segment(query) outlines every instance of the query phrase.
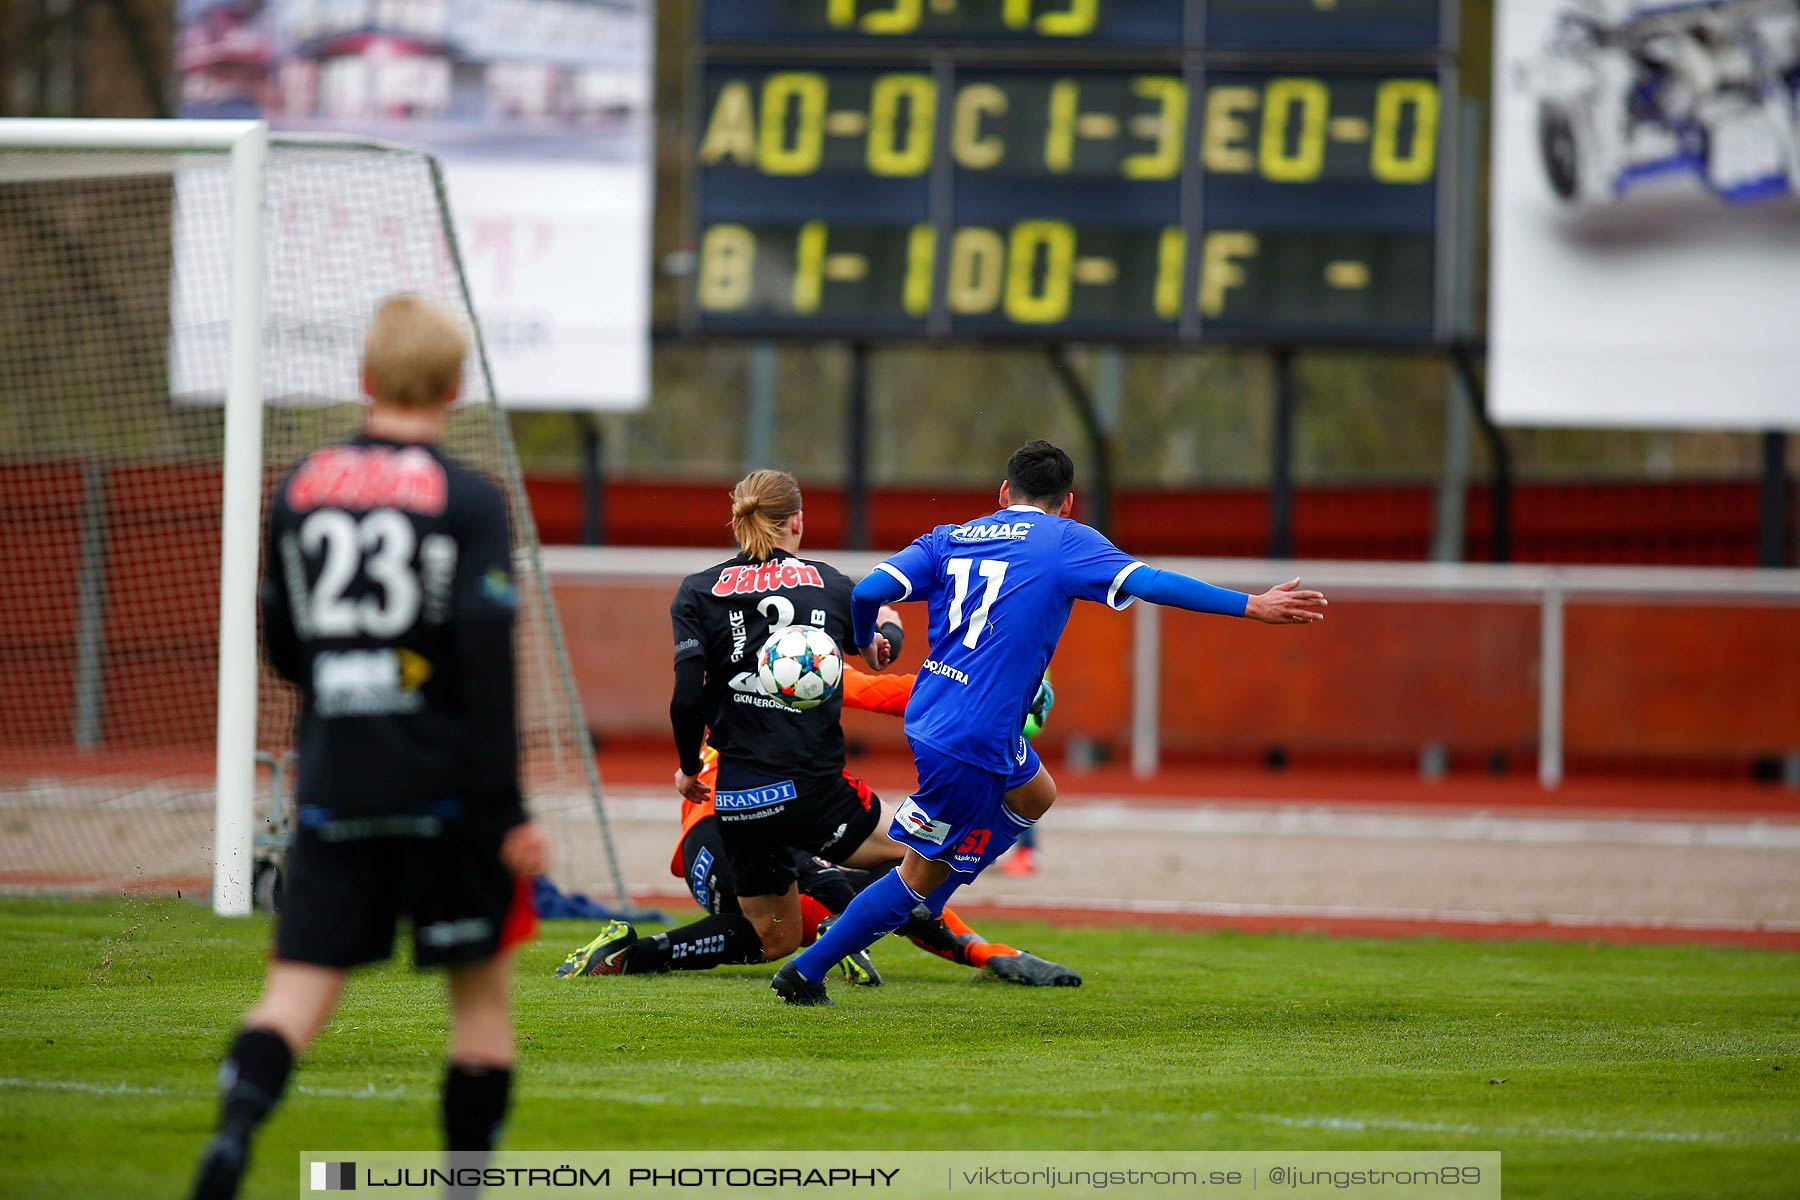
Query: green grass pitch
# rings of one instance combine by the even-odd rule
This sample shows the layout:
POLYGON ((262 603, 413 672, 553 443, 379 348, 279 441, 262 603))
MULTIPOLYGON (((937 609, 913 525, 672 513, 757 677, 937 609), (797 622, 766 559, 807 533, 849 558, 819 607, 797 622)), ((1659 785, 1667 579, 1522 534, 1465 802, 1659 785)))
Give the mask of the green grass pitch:
MULTIPOLYGON (((767 967, 653 978, 552 980, 550 970, 587 927, 556 922, 522 955, 517 1009, 522 1064, 508 1144, 519 1149, 963 1148, 968 1149, 1500 1149, 1507 1196, 1794 1196, 1800 1174, 1800 955, 1710 948, 1355 940, 1000 925, 988 931, 1079 967, 1088 982, 1081 990, 1030 990, 983 980, 890 939, 876 950, 889 985, 871 993, 838 986, 835 1010, 784 1009, 766 988, 767 967)), ((179 1195, 213 1115, 216 1058, 259 984, 267 921, 217 919, 191 901, 115 900, 86 902, 0 901, 0 1196, 179 1195)), ((432 1148, 444 1011, 437 979, 390 967, 362 974, 261 1140, 249 1195, 291 1196, 294 1154, 305 1149, 432 1148)))

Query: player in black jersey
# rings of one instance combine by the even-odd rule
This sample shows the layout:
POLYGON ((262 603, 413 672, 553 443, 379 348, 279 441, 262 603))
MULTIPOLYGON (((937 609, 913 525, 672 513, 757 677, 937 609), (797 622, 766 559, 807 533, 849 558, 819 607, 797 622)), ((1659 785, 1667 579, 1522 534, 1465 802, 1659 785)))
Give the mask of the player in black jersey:
POLYGON ((527 879, 545 869, 546 840, 524 811, 518 775, 513 627, 516 601, 507 509, 497 486, 436 449, 460 385, 467 339, 457 318, 418 298, 400 295, 382 304, 367 333, 361 370, 370 405, 361 436, 310 454, 281 482, 271 500, 261 599, 265 650, 270 665, 300 690, 298 807, 273 955, 261 1000, 246 1018, 221 1067, 222 1111, 217 1132, 204 1151, 192 1195, 203 1198, 235 1196, 254 1132, 280 1099, 294 1062, 335 1009, 349 968, 390 958, 399 918, 409 920, 415 965, 448 968, 452 1038, 442 1095, 444 1131, 451 1152, 489 1153, 508 1108, 514 1050, 509 1012, 510 951, 535 929, 527 879))
POLYGON ((776 961, 797 949, 803 932, 794 861, 796 848, 845 866, 874 868, 902 856, 901 847, 882 831, 879 799, 846 781, 840 693, 809 711, 797 711, 765 695, 757 681, 756 654, 774 629, 801 624, 822 628, 844 648, 850 643, 850 580, 828 564, 797 557, 804 530, 801 494, 791 474, 761 469, 745 477, 732 492, 732 527, 742 553, 683 580, 671 605, 676 681, 670 711, 678 755, 677 791, 696 804, 706 799, 701 750, 708 741, 719 756, 714 811, 736 878, 741 907, 761 942, 765 961, 776 961))

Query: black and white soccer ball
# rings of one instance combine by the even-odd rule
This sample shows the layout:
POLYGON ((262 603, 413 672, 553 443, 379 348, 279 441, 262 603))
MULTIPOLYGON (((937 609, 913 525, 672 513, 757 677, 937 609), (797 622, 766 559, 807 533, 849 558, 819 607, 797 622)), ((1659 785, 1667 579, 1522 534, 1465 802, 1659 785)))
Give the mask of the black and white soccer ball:
POLYGON ((775 630, 764 644, 757 658, 758 680, 764 693, 788 707, 803 711, 819 706, 837 693, 842 682, 843 660, 837 643, 823 630, 811 626, 797 625, 775 630))

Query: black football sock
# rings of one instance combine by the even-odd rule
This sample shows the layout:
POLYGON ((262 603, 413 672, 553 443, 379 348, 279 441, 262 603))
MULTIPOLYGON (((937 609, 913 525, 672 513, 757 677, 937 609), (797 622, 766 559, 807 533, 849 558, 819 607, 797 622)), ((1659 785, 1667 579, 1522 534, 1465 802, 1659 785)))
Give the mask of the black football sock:
POLYGON ((466 1065, 453 1062, 447 1066, 442 1088, 442 1118, 447 1149, 453 1153, 489 1153, 498 1140, 507 1115, 513 1072, 510 1068, 466 1065))
POLYGON ((507 1116, 513 1072, 510 1068, 468 1065, 452 1062, 447 1065, 442 1090, 442 1118, 446 1147, 451 1156, 450 1167, 458 1172, 443 1193, 445 1200, 475 1200, 481 1191, 479 1174, 467 1179, 461 1172, 486 1168, 507 1116))
POLYGON ((708 916, 683 927, 640 940, 626 953, 624 974, 711 969, 716 966, 754 964, 764 962, 762 943, 750 921, 738 913, 708 916))
POLYGON ((258 1126, 265 1120, 281 1099, 294 1062, 293 1052, 281 1036, 267 1029, 240 1029, 220 1068, 221 1109, 217 1132, 204 1149, 191 1194, 196 1200, 228 1200, 236 1195, 239 1182, 248 1162, 249 1144, 258 1126))
POLYGON ((855 878, 866 873, 858 871, 833 870, 815 874, 803 881, 802 892, 811 897, 833 914, 841 913, 855 897, 861 880, 855 878))
POLYGON ((846 869, 854 891, 859 894, 886 874, 896 869, 901 863, 903 859, 894 859, 866 869, 846 869))
POLYGON ((926 905, 920 904, 914 908, 907 921, 895 932, 923 950, 961 965, 967 965, 967 957, 954 932, 942 916, 932 918, 926 905))
POLYGON ((293 1053, 283 1037, 271 1030, 246 1028, 240 1031, 228 1052, 220 1070, 221 1102, 219 1133, 241 1141, 247 1140, 280 1101, 294 1063, 293 1053))

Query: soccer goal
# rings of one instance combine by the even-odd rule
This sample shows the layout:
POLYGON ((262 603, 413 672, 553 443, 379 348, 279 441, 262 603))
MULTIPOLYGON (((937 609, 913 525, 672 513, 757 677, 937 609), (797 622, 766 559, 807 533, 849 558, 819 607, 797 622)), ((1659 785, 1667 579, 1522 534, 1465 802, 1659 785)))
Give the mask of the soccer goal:
POLYGON ((284 467, 321 442, 349 435, 360 417, 360 336, 379 299, 398 290, 425 294, 460 309, 476 331, 475 352, 445 448, 486 471, 508 490, 518 546, 520 731, 528 804, 549 827, 558 882, 625 898, 588 734, 571 676, 506 420, 498 406, 435 159, 420 150, 349 140, 271 135, 260 121, 0 121, 0 700, 0 892, 210 889, 216 911, 243 914, 276 876, 292 794, 294 695, 259 663, 256 605, 263 500, 284 467))

